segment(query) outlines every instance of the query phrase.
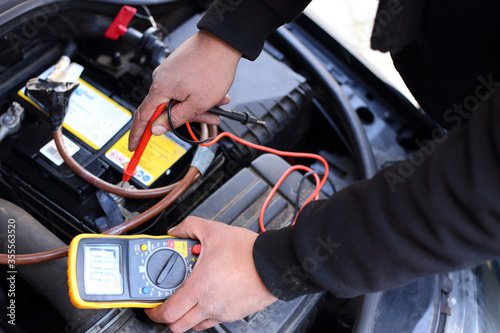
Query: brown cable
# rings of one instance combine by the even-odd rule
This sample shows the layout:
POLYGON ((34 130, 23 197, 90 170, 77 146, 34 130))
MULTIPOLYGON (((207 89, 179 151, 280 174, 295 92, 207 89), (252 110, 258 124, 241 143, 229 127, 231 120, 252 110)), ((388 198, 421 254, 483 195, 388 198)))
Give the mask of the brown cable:
POLYGON ((209 134, 208 133, 208 125, 204 123, 201 124, 200 133, 200 137, 203 138, 208 138, 209 134))
MULTIPOLYGON (((104 232, 103 234, 118 235, 133 229, 141 225, 158 214, 172 204, 200 175, 198 169, 194 167, 190 167, 188 171, 181 181, 166 187, 173 187, 165 198, 141 214, 127 221, 104 232)), ((61 130, 53 132, 53 136, 60 154, 68 165, 72 164, 72 170, 86 180, 90 179, 98 181, 89 183, 103 185, 106 189, 111 187, 127 191, 132 191, 120 188, 103 181, 89 173, 74 160, 67 152, 63 144, 61 130), (91 176, 82 176, 87 174, 91 176)), ((68 254, 69 246, 43 252, 28 254, 15 255, 15 265, 23 265, 39 263, 49 261, 66 257, 68 254)), ((8 265, 9 261, 7 254, 0 254, 0 265, 8 265)), ((209 126, 208 131, 210 136, 216 136, 218 131, 216 126, 209 126)), ((202 126, 202 137, 207 136, 206 125, 202 126)), ((142 193, 147 190, 141 190, 142 193)))
POLYGON ((63 159, 73 172, 78 175, 91 184, 107 192, 115 194, 122 197, 138 199, 156 198, 167 195, 172 189, 176 187, 178 183, 175 183, 164 187, 153 189, 146 189, 140 190, 123 188, 119 186, 114 185, 102 180, 91 173, 81 166, 67 151, 63 142, 61 129, 53 132, 53 136, 58 150, 63 159))
MULTIPOLYGON (((158 214, 172 204, 191 184, 196 179, 199 172, 196 167, 190 167, 190 168, 184 177, 170 193, 156 204, 141 214, 119 225, 104 232, 103 234, 118 235, 135 228, 139 226, 158 214)), ((15 255, 15 265, 23 265, 44 262, 61 258, 67 256, 69 246, 65 247, 43 252, 30 254, 15 255)), ((8 256, 5 254, 0 254, 0 264, 4 265, 8 265, 8 256)))
MULTIPOLYGON (((216 137, 218 134, 218 129, 217 125, 213 125, 213 124, 208 125, 204 124, 208 127, 209 133, 209 137, 216 137)), ((202 136, 201 136, 202 138, 204 137, 202 136)), ((202 133, 203 135, 203 132, 202 133)))
POLYGON ((178 182, 178 184, 168 195, 155 205, 142 213, 138 216, 128 221, 118 225, 104 232, 103 234, 118 235, 131 230, 141 225, 148 220, 152 218, 168 207, 175 202, 179 196, 183 194, 191 184, 195 181, 199 174, 199 170, 195 167, 190 167, 188 171, 182 180, 178 182), (139 216, 143 218, 138 219, 139 216))

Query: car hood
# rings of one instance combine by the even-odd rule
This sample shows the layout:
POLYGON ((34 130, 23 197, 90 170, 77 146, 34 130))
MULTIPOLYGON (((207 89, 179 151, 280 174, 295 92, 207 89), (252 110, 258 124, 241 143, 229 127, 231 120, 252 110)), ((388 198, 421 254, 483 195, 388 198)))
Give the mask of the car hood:
MULTIPOLYGON (((0 3, 0 26, 12 20, 20 17, 31 10, 48 5, 63 5, 69 3, 69 0, 5 0, 0 3)), ((102 3, 107 3, 123 5, 154 5, 172 2, 176 0, 85 0, 83 1, 70 1, 73 2, 78 2, 83 3, 87 2, 90 4, 99 2, 102 3)))

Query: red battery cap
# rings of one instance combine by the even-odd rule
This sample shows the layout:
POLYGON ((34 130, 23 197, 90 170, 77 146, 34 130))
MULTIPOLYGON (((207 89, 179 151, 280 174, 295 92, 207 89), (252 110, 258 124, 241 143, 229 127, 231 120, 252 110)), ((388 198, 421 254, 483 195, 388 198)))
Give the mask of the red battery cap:
POLYGON ((123 36, 128 29, 127 27, 137 11, 135 8, 128 6, 123 6, 120 11, 106 31, 105 33, 105 37, 113 40, 117 40, 121 36, 123 36))

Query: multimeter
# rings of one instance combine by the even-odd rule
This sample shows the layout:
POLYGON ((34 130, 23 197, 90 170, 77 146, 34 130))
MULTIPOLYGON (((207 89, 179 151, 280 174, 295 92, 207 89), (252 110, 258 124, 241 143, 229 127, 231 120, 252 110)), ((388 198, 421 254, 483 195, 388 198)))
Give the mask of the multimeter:
POLYGON ((201 249, 198 241, 191 239, 182 239, 169 236, 153 236, 143 235, 117 236, 93 234, 80 234, 73 239, 70 245, 68 256, 68 281, 70 298, 73 305, 79 308, 95 309, 125 307, 150 308, 154 307, 173 294, 191 272, 196 262, 201 249))

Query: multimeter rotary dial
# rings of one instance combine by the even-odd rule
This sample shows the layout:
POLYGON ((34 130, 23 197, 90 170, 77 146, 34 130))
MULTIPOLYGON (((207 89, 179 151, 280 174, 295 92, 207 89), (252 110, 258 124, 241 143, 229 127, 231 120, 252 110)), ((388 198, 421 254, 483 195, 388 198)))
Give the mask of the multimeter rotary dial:
POLYGON ((173 289, 178 287, 184 280, 187 274, 187 267, 184 259, 180 254, 180 253, 172 249, 165 248, 160 250, 153 252, 147 262, 146 270, 149 278, 152 283, 159 288, 164 289, 173 289))

